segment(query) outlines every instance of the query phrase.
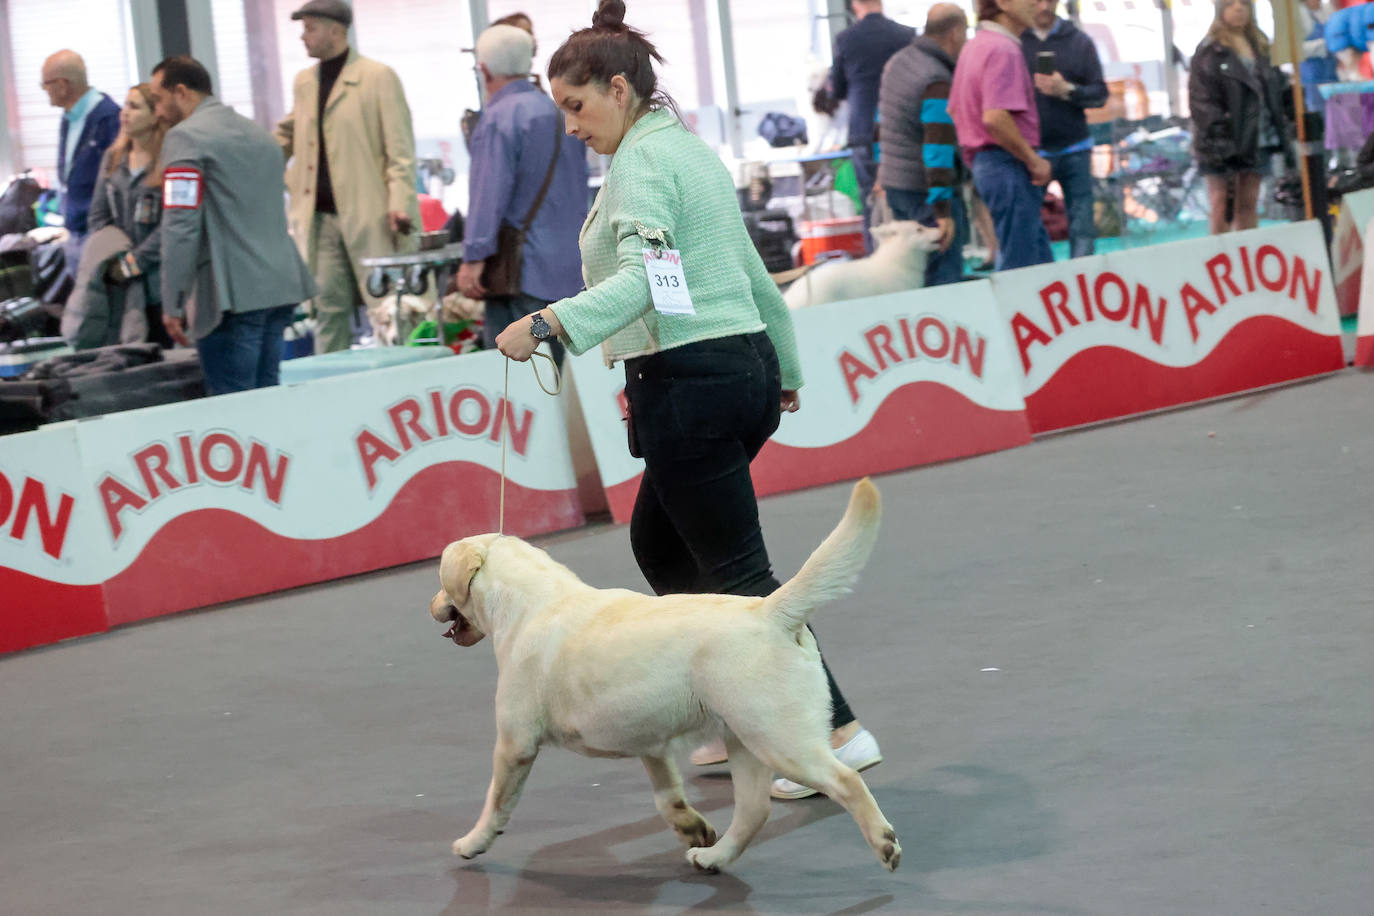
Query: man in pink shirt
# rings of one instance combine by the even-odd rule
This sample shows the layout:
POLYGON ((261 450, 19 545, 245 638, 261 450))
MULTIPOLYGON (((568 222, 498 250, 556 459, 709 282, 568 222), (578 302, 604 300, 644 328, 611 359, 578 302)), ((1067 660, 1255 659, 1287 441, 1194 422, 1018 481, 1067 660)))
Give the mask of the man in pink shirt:
POLYGON ((997 271, 1053 261, 1049 239, 1040 216, 1041 196, 1034 188, 1049 183, 1052 165, 1035 152, 1039 141, 1039 121, 1033 83, 1018 38, 1032 24, 1036 0, 978 0, 979 31, 965 46, 955 68, 948 105, 965 161, 970 165, 976 187, 991 213, 998 241, 997 271))

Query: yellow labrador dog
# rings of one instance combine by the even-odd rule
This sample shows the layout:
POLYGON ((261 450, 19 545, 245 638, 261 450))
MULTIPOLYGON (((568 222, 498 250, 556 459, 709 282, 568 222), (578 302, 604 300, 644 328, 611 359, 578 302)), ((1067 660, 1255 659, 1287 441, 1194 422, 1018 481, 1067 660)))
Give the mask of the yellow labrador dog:
POLYGON ((767 598, 689 594, 652 597, 626 590, 593 588, 539 549, 515 537, 485 534, 448 544, 440 562, 441 589, 429 610, 458 645, 470 646, 491 634, 499 667, 493 775, 481 816, 471 831, 453 843, 453 853, 468 859, 485 852, 507 824, 541 745, 556 744, 590 757, 640 757, 651 779, 657 810, 688 847, 687 858, 698 869, 713 872, 737 859, 768 818, 773 772, 817 789, 841 804, 854 818, 881 864, 890 871, 899 865, 901 850, 895 831, 883 815, 859 774, 839 761, 830 747, 829 694, 816 644, 805 624, 816 606, 848 593, 872 551, 882 514, 878 489, 865 478, 854 487, 845 516, 794 577, 767 598), (724 735, 735 789, 735 815, 723 838, 685 800, 674 752, 717 734, 724 735))

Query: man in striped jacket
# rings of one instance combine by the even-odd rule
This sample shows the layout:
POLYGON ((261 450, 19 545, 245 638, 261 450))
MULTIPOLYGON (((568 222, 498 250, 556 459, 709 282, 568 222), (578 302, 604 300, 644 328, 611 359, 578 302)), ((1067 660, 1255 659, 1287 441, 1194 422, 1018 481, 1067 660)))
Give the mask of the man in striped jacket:
POLYGON ((927 261, 926 286, 957 282, 963 279, 963 248, 968 240, 967 218, 960 191, 965 177, 957 152, 957 138, 947 105, 955 62, 966 39, 968 24, 965 12, 953 3, 938 3, 930 9, 923 34, 889 60, 884 69, 878 95, 881 129, 878 181, 897 220, 917 220, 942 229, 941 247, 927 261))

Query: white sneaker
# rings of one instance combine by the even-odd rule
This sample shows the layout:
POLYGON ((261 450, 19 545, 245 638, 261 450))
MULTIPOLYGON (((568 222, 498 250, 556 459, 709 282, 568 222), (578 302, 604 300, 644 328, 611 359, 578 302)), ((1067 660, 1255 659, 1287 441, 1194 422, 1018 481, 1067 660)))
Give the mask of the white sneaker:
POLYGON ((728 756, 723 738, 718 738, 693 750, 688 758, 694 766, 709 766, 722 764, 727 762, 728 756))
MULTIPOLYGON (((874 737, 867 729, 861 728, 852 738, 841 747, 835 750, 835 756, 843 763, 857 771, 862 771, 882 762, 883 758, 879 746, 874 737)), ((779 777, 773 780, 770 793, 773 798, 782 799, 799 799, 819 794, 818 790, 787 779, 779 777)))

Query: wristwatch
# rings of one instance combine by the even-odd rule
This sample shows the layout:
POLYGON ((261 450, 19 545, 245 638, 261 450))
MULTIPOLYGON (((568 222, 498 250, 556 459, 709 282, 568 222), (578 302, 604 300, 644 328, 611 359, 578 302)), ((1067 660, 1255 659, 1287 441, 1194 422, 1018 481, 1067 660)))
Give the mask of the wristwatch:
POLYGON ((532 314, 532 320, 530 328, 531 333, 534 338, 539 341, 543 341, 552 336, 552 329, 539 311, 532 314))

